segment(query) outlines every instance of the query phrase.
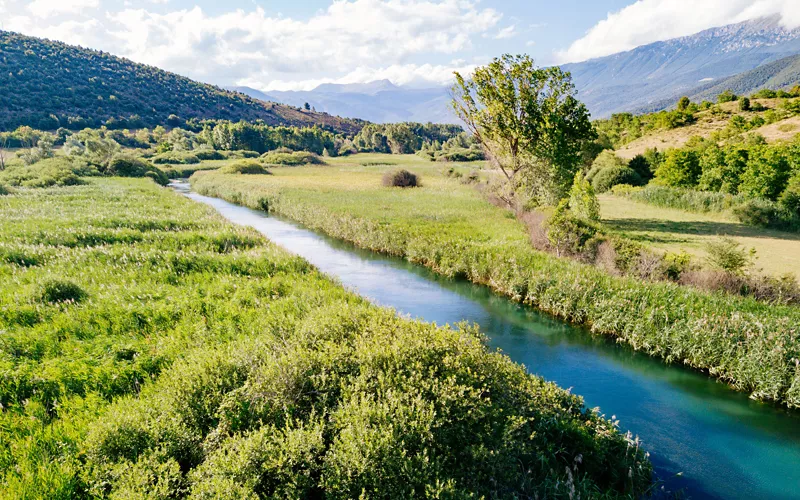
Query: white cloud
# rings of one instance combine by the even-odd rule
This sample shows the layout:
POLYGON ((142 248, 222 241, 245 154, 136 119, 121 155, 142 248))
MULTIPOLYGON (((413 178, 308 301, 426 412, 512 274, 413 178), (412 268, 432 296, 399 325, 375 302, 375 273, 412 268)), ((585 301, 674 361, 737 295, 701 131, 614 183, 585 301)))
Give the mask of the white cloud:
POLYGON ((510 26, 503 28, 495 35, 494 39, 507 39, 516 36, 516 29, 515 25, 510 25, 510 26))
MULTIPOLYGON (((9 3, 12 16, 4 19, 6 29, 95 48, 202 80, 226 84, 245 81, 279 85, 305 85, 307 81, 365 77, 371 73, 396 73, 395 83, 407 78, 392 68, 413 68, 411 75, 438 83, 443 66, 422 65, 420 59, 455 55, 470 50, 475 36, 513 36, 514 26, 497 31, 502 14, 473 0, 333 0, 329 6, 306 20, 269 15, 263 8, 239 9, 216 15, 209 14, 199 7, 155 12, 146 8, 131 8, 127 2, 104 2, 100 6, 96 0, 0 0, 0 4, 9 3)), ((148 0, 149 3, 163 3, 169 0, 148 0)))
POLYGON ((795 27, 800 25, 800 8, 798 0, 639 0, 619 11, 610 14, 588 31, 586 35, 572 44, 568 49, 557 54, 559 62, 576 62, 632 49, 640 45, 682 36, 687 36, 709 28, 740 22, 764 16, 781 15, 784 26, 795 27))
POLYGON ((27 8, 34 16, 42 18, 67 13, 72 13, 79 12, 84 9, 93 8, 99 6, 99 0, 35 0, 29 4, 27 8))

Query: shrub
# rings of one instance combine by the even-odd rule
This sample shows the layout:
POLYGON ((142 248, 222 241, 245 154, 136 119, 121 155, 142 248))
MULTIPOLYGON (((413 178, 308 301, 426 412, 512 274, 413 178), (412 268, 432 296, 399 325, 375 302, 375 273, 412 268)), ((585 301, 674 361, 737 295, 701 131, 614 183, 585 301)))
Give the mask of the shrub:
POLYGON ((608 191, 613 187, 621 184, 638 185, 642 185, 642 180, 636 172, 628 167, 620 166, 601 169, 595 176, 592 183, 595 192, 600 193, 604 193, 608 191))
POLYGON ((696 185, 701 172, 699 157, 695 151, 677 149, 675 150, 670 150, 666 155, 664 162, 659 165, 655 177, 659 184, 674 187, 691 187, 696 185))
POLYGON ((736 100, 738 96, 735 94, 730 90, 727 90, 718 95, 718 103, 722 104, 723 103, 732 102, 736 100))
POLYGON ((754 250, 746 251, 741 244, 729 237, 726 237, 716 241, 709 242, 706 246, 707 256, 707 261, 713 267, 737 275, 743 275, 746 270, 752 263, 754 256, 754 250))
POLYGON ((41 188, 55 186, 65 186, 78 185, 83 183, 79 176, 99 175, 99 171, 80 160, 73 160, 62 156, 43 160, 31 165, 13 165, 0 172, 0 184, 6 184, 10 186, 15 186, 33 188, 41 188))
POLYGON ((594 224, 584 219, 578 217, 568 209, 568 202, 564 199, 550 217, 545 221, 544 226, 549 244, 558 256, 580 256, 588 260, 593 260, 600 241, 600 235, 598 227, 594 224))
POLYGON ((155 167, 147 161, 143 159, 130 156, 117 156, 110 161, 105 173, 110 176, 129 177, 135 178, 146 177, 161 185, 167 185, 169 182, 168 176, 162 171, 155 167))
POLYGON ((191 152, 198 158, 203 161, 208 160, 222 160, 226 158, 221 152, 211 149, 199 149, 191 152))
POLYGON ((274 151, 263 154, 261 157, 264 162, 268 164, 290 166, 296 166, 313 164, 320 165, 324 165, 325 163, 320 156, 310 152, 302 151, 288 153, 282 152, 274 151))
POLYGON ((41 284, 37 292, 36 297, 39 302, 50 303, 79 302, 84 299, 87 295, 81 287, 71 281, 55 279, 45 281, 41 284))
POLYGON ((476 148, 455 148, 447 150, 434 152, 433 160, 441 162, 464 162, 481 161, 486 159, 483 150, 476 148))
POLYGON ((0 184, 0 196, 4 196, 7 195, 11 193, 11 189, 8 187, 2 184, 0 184))
POLYGON ((746 112, 751 110, 751 102, 749 98, 744 96, 739 99, 739 108, 741 111, 746 112))
POLYGON ((157 155, 152 158, 152 162, 155 164, 195 164, 200 163, 200 158, 196 155, 192 153, 184 151, 180 152, 173 151, 169 151, 157 155))
POLYGON ((744 224, 781 229, 792 229, 798 227, 797 217, 793 217, 791 213, 783 207, 772 201, 757 198, 748 200, 733 208, 734 215, 744 224))
POLYGON ((628 162, 628 167, 638 174, 644 183, 650 181, 654 176, 654 174, 650 163, 644 155, 638 154, 628 162))
POLYGON ((578 217, 588 221, 595 222, 600 221, 600 206, 592 185, 588 182, 580 171, 576 173, 569 197, 569 209, 578 217))
POLYGON ((794 216, 800 218, 800 172, 797 172, 790 180, 786 188, 780 197, 779 202, 781 206, 794 216))
POLYGON ((410 187, 421 187, 421 179, 419 176, 404 169, 398 169, 400 170, 387 171, 383 176, 382 181, 384 186, 389 187, 399 187, 403 188, 410 187))
POLYGON ((223 157, 223 159, 251 159, 258 158, 262 155, 256 151, 242 150, 236 150, 232 151, 225 151, 220 153, 223 157))
POLYGON ((244 160, 242 161, 238 161, 220 168, 218 172, 229 174, 270 174, 270 172, 263 166, 259 163, 254 161, 248 161, 244 160))

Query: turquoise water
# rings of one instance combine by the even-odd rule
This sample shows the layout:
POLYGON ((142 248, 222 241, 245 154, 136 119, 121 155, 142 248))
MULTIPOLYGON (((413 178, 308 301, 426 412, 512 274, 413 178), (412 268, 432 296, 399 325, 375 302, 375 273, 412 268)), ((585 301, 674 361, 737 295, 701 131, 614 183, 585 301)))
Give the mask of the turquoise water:
POLYGON ((464 281, 444 279, 423 267, 360 249, 305 229, 291 222, 216 199, 189 193, 187 184, 174 184, 177 189, 193 199, 213 206, 219 213, 234 223, 253 227, 274 242, 307 259, 325 273, 379 305, 395 308, 399 313, 443 325, 463 321, 476 322, 490 339, 490 344, 534 372, 584 397, 588 407, 599 407, 604 414, 619 420, 621 429, 638 435, 649 452, 659 480, 667 492, 681 492, 688 498, 800 498, 800 414, 753 401, 702 374, 676 366, 670 366, 604 339, 491 293, 487 288, 464 281))

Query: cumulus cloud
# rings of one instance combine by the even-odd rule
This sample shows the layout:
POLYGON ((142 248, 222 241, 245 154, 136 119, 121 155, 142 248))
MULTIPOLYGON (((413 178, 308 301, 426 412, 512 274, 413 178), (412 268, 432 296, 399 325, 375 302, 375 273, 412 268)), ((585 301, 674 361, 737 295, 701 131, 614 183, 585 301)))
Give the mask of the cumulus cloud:
POLYGON ((48 17, 60 14, 78 12, 84 9, 97 7, 99 4, 99 0, 35 0, 28 5, 28 11, 36 17, 48 17))
POLYGON ((84 10, 99 0, 36 0, 25 8, 23 0, 9 0, 17 16, 7 21, 8 29, 93 47, 203 80, 224 83, 261 82, 261 88, 298 84, 319 78, 339 79, 372 74, 397 74, 397 84, 405 78, 395 68, 413 68, 413 78, 428 76, 431 81, 439 80, 442 67, 414 64, 417 59, 453 55, 471 48, 473 39, 480 36, 513 35, 514 26, 498 31, 501 13, 470 0, 335 0, 325 9, 304 20, 270 15, 262 8, 232 10, 218 15, 211 15, 199 7, 154 12, 147 8, 132 8, 122 3, 108 2, 88 13, 84 10), (54 13, 61 14, 45 23, 38 20, 52 5, 61 4, 54 13))
POLYGON ((639 0, 617 12, 611 13, 587 32, 585 36, 576 41, 567 49, 556 54, 560 62, 576 62, 632 49, 640 45, 693 34, 709 28, 745 21, 754 18, 777 15, 781 16, 783 25, 790 28, 800 26, 800 7, 797 0, 639 0))

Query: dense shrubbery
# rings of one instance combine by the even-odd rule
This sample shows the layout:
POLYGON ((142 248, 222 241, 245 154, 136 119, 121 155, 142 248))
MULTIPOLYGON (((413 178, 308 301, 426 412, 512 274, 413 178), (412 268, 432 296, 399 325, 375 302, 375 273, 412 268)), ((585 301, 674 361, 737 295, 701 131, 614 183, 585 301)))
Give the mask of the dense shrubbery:
POLYGON ((12 498, 146 497, 150 498, 381 497, 441 496, 448 497, 638 497, 649 487, 650 467, 636 443, 624 438, 613 424, 584 407, 580 399, 532 375, 500 354, 490 352, 474 328, 442 328, 401 318, 344 290, 315 271, 308 263, 274 247, 252 230, 228 225, 210 209, 138 180, 94 179, 88 186, 19 193, 0 206, 0 328, 3 332, 0 431, 3 495, 12 498), (23 268, 13 252, 38 256, 23 268))
MULTIPOLYGON (((796 307, 768 304, 752 299, 717 293, 710 293, 667 282, 650 282, 640 279, 655 265, 680 271, 684 258, 674 255, 654 263, 644 259, 636 246, 619 241, 612 256, 616 267, 636 269, 635 278, 615 277, 603 270, 558 258, 531 249, 528 240, 513 234, 487 240, 482 229, 466 223, 457 229, 433 216, 440 205, 440 198, 426 206, 430 209, 425 219, 407 213, 404 206, 389 219, 386 210, 376 211, 367 208, 371 194, 358 192, 364 201, 362 208, 353 208, 352 192, 347 194, 347 210, 334 210, 335 200, 305 193, 302 187, 273 186, 255 181, 244 183, 209 173, 193 177, 193 185, 200 193, 229 199, 257 209, 268 204, 271 211, 294 219, 310 227, 370 249, 404 257, 427 266, 447 276, 463 276, 476 283, 488 284, 497 292, 574 322, 589 325, 594 332, 610 335, 634 348, 665 359, 705 370, 759 399, 778 401, 789 406, 800 407, 800 374, 792 360, 800 351, 795 325, 800 321, 800 311, 796 307)), ((506 215, 497 208, 499 214, 492 224, 501 224, 506 215)), ((603 248, 598 248, 598 259, 604 256, 603 248)), ((482 211, 496 210, 486 205, 482 211)))
POLYGON ((267 153, 261 156, 261 159, 264 163, 272 165, 290 166, 313 165, 321 165, 325 164, 321 157, 313 153, 304 151, 290 152, 281 152, 278 151, 267 153))
POLYGON ((269 174, 270 172, 261 164, 255 161, 250 161, 245 160, 234 162, 219 169, 219 173, 234 174, 269 174))
POLYGON ((615 186, 620 184, 637 185, 644 183, 646 178, 642 177, 637 170, 635 170, 629 166, 632 162, 637 169, 645 169, 649 171, 649 165, 643 157, 634 159, 637 161, 628 162, 617 156, 612 150, 605 150, 599 154, 592 164, 586 175, 586 179, 591 183, 596 193, 603 193, 608 191, 615 186))
POLYGON ((179 164, 187 165, 200 163, 201 159, 191 151, 170 151, 169 152, 161 153, 152 157, 151 160, 154 164, 171 165, 181 165, 179 164))
POLYGON ((157 183, 163 185, 168 185, 168 176, 162 171, 152 165, 147 161, 141 158, 123 155, 113 158, 106 169, 105 174, 110 176, 129 177, 147 177, 152 179, 157 183))
POLYGON ((62 156, 43 160, 31 165, 14 165, 0 172, 0 184, 33 188, 39 188, 53 186, 65 186, 82 184, 81 176, 97 175, 101 174, 95 168, 91 167, 84 162, 71 160, 62 156))

